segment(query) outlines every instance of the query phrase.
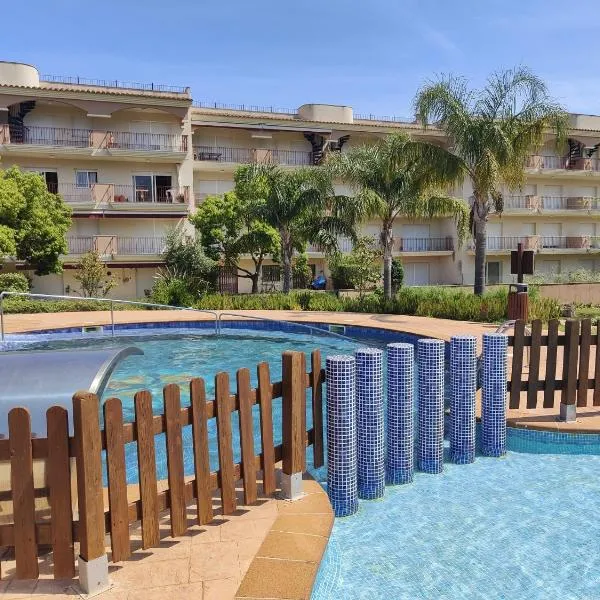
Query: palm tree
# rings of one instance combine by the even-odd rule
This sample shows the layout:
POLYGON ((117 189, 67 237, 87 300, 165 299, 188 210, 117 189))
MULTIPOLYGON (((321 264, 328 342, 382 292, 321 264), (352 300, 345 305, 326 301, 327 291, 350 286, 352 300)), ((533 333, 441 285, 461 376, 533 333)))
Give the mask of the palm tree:
POLYGON ((475 270, 474 293, 481 294, 485 291, 486 229, 488 216, 493 209, 500 214, 503 209, 501 187, 505 186, 511 190, 521 188, 525 179, 525 167, 527 156, 542 146, 548 133, 554 132, 557 147, 564 143, 568 129, 568 116, 559 104, 550 98, 545 83, 526 68, 521 67, 492 74, 483 90, 470 90, 464 79, 445 75, 435 81, 429 82, 419 91, 415 100, 416 118, 426 127, 432 123, 447 134, 450 145, 443 160, 449 169, 455 171, 457 184, 469 176, 473 187, 470 218, 471 230, 475 240, 475 270))
POLYGON ((464 201, 449 197, 442 191, 447 182, 457 177, 454 164, 444 160, 445 151, 428 143, 411 139, 407 134, 399 133, 382 139, 374 144, 358 146, 345 153, 330 154, 326 163, 334 176, 349 184, 354 191, 363 218, 376 218, 382 222, 379 241, 382 250, 384 263, 384 294, 387 299, 392 298, 392 277, 393 226, 398 216, 415 220, 442 217, 455 217, 459 241, 466 237, 468 230, 468 209, 464 201))
POLYGON ((257 163, 239 167, 235 174, 236 192, 241 197, 253 196, 262 199, 261 217, 279 232, 281 243, 281 258, 283 274, 283 292, 288 293, 292 286, 292 260, 295 251, 302 252, 308 242, 318 244, 327 251, 332 251, 337 247, 337 235, 344 235, 354 238, 358 214, 351 199, 335 195, 330 175, 326 169, 316 167, 290 171, 271 164, 257 163))

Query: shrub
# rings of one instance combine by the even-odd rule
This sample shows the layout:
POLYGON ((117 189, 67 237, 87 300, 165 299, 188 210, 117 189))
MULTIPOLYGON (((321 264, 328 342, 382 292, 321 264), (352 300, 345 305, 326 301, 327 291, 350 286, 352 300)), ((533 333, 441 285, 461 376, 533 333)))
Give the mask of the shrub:
POLYGON ((401 259, 397 258, 393 258, 392 261, 391 279, 392 281, 392 291, 394 295, 399 291, 402 286, 404 278, 404 272, 402 263, 401 259))
MULTIPOLYGON (((40 300, 17 297, 13 298, 8 297, 3 303, 3 309, 6 314, 24 314, 47 313, 74 312, 82 312, 105 311, 110 310, 110 301, 99 301, 95 302, 79 300, 40 300)), ((114 303, 113 308, 115 311, 124 310, 143 310, 144 308, 140 306, 114 303)))
POLYGON ((25 293, 29 292, 30 286, 28 278, 23 273, 2 273, 0 276, 0 292, 6 291, 9 292, 16 292, 25 293))
POLYGON ((157 278, 152 290, 152 301, 159 304, 165 304, 173 306, 193 306, 195 298, 190 291, 188 283, 184 279, 176 277, 164 278, 157 278))

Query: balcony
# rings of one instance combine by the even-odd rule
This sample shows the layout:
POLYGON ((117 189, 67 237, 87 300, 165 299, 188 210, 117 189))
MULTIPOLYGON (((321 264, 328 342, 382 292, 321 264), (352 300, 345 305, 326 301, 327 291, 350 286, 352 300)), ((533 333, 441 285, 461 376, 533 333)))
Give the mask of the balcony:
MULTIPOLYGON (((586 252, 593 250, 600 249, 600 237, 585 235, 563 236, 548 236, 531 235, 527 236, 488 236, 487 241, 487 252, 492 253, 503 252, 516 250, 519 243, 523 243, 523 249, 528 250, 533 250, 538 252, 571 251, 575 253, 586 252)), ((474 251, 474 243, 470 241, 469 248, 470 251, 474 251)))
POLYGON ((583 171, 600 171, 600 159, 593 157, 585 157, 575 158, 544 155, 532 155, 527 158, 526 164, 526 168, 536 170, 560 170, 583 171))
POLYGON ((541 213, 561 211, 583 211, 590 212, 600 209, 600 198, 581 196, 561 196, 513 195, 505 198, 504 203, 504 212, 519 211, 524 211, 541 213))
MULTIPOLYGON (((393 251, 396 253, 408 254, 421 253, 450 253, 454 251, 454 240, 450 236, 438 238, 402 238, 395 240, 393 251)), ((338 248, 340 252, 347 253, 351 252, 353 248, 352 241, 348 238, 342 237, 338 239, 338 248)), ((324 253, 323 249, 317 245, 309 245, 307 251, 310 253, 324 253)))
POLYGON ((153 153, 166 160, 175 159, 180 163, 187 151, 187 136, 175 134, 143 133, 108 131, 31 126, 11 127, 6 124, 0 126, 0 144, 2 151, 17 154, 53 154, 62 148, 67 153, 83 156, 101 156, 105 158, 115 157, 122 158, 136 158, 153 153))
POLYGON ((275 164, 289 166, 308 166, 313 164, 313 156, 312 152, 294 150, 270 149, 259 149, 228 147, 210 146, 194 146, 194 159, 197 161, 206 161, 243 164, 252 163, 262 163, 275 164))
POLYGON ((60 184, 47 184, 48 190, 61 196, 65 202, 71 206, 75 213, 91 214, 113 212, 125 213, 130 212, 139 215, 146 212, 152 215, 167 216, 171 214, 177 216, 186 215, 188 211, 189 197, 189 187, 178 188, 170 187, 158 187, 153 190, 147 188, 131 185, 109 184, 96 183, 88 187, 77 186, 76 184, 58 183, 60 184))
POLYGON ((155 258, 161 256, 165 250, 166 242, 166 238, 162 237, 132 237, 108 235, 93 235, 95 236, 67 237, 68 251, 69 256, 79 256, 91 251, 95 251, 103 258, 109 260, 117 260, 122 257, 151 257, 155 258))
POLYGON ((417 253, 422 252, 426 253, 437 252, 454 252, 454 242, 452 237, 442 237, 440 238, 400 238, 397 242, 396 250, 402 253, 417 253))

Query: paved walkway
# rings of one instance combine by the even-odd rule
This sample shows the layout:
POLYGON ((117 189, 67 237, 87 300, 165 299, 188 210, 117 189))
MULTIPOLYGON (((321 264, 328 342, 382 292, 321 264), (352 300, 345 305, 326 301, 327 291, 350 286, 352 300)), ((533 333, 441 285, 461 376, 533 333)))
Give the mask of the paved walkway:
MULTIPOLYGON (((412 316, 388 314, 329 312, 281 311, 247 310, 249 311, 235 311, 236 316, 229 316, 229 311, 216 311, 224 313, 223 318, 234 320, 245 317, 259 317, 277 320, 288 320, 300 322, 321 322, 335 324, 375 327, 449 340, 452 335, 463 334, 471 334, 480 337, 485 332, 492 332, 496 330, 496 325, 412 316)), ((91 312, 46 313, 19 315, 5 315, 5 330, 12 333, 55 328, 96 325, 110 325, 110 312, 104 311, 91 312)), ((114 315, 115 323, 123 323, 210 320, 214 319, 213 314, 190 311, 157 310, 155 311, 115 311, 114 315)))

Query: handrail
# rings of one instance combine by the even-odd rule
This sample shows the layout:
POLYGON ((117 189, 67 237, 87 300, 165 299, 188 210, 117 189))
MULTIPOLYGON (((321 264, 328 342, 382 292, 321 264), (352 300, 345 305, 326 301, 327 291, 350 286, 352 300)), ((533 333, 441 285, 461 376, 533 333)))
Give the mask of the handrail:
POLYGON ((59 299, 75 301, 85 301, 106 302, 110 303, 111 325, 111 334, 114 338, 115 333, 114 312, 114 304, 134 305, 151 307, 165 309, 182 310, 210 314, 214 317, 215 329, 215 333, 219 334, 219 326, 220 322, 216 311, 205 309, 199 309, 188 307, 182 307, 146 302, 106 298, 84 297, 33 293, 2 291, 0 294, 0 341, 5 341, 3 301, 5 297, 10 296, 34 298, 59 299))
POLYGON ((221 329, 222 316, 231 316, 277 323, 292 323, 297 326, 327 334, 331 336, 355 343, 357 343, 356 339, 340 334, 338 334, 327 329, 322 329, 318 327, 309 325, 305 323, 300 323, 296 321, 287 321, 272 319, 251 314, 246 314, 231 312, 225 312, 221 311, 218 315, 217 319, 219 323, 219 333, 221 329))

